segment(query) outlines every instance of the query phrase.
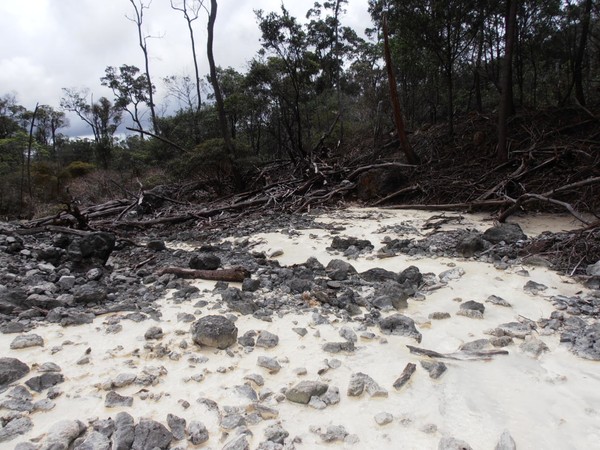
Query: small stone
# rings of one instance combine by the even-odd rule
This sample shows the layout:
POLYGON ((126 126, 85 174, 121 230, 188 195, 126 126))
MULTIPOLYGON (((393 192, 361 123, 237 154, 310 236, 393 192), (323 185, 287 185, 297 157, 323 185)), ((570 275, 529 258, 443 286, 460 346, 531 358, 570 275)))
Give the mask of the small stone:
POLYGON ((447 366, 442 362, 436 361, 437 362, 427 361, 420 361, 422 367, 429 372, 429 376, 433 379, 437 379, 447 370, 447 366))
POLYGON ((389 413, 383 412, 376 414, 374 418, 375 418, 376 423, 381 426, 391 423, 393 420, 393 415, 389 413))
POLYGON ((438 446, 438 450, 472 450, 471 446, 465 442, 452 437, 445 437, 440 440, 438 446))
POLYGON ((223 316, 214 315, 210 315, 204 317, 193 323, 191 330, 192 338, 195 344, 224 349, 236 343, 238 330, 232 321, 223 316))
POLYGON ((304 328, 303 328, 296 327, 292 328, 292 332, 293 331, 302 337, 303 337, 309 332, 304 328))
POLYGON ((495 295, 490 295, 486 300, 487 303, 489 303, 500 306, 507 307, 511 307, 511 304, 507 302, 507 301, 500 297, 495 295))
POLYGON ((516 444, 514 440, 510 434, 508 430, 505 430, 500 437, 499 442, 495 445, 495 450, 516 450, 516 444))
POLYGON ((170 429, 174 439, 177 440, 181 440, 185 438, 186 419, 184 419, 169 413, 167 416, 167 424, 170 429))
POLYGON ((132 406, 133 402, 133 397, 126 396, 122 396, 115 391, 111 391, 107 393, 105 400, 105 407, 109 408, 118 407, 128 407, 132 406))
POLYGON ((258 335, 256 342, 256 346, 264 348, 272 348, 278 345, 279 341, 279 337, 274 334, 264 330, 261 330, 258 335))
POLYGON ((281 369, 281 365, 279 363, 275 358, 263 356, 259 356, 257 359, 257 365, 264 368, 268 369, 271 374, 277 373, 281 369))
POLYGON ((548 346, 542 341, 534 337, 526 339, 520 346, 520 349, 525 353, 535 358, 539 357, 543 352, 549 351, 548 346))
POLYGON ((312 396, 319 396, 325 393, 328 388, 328 384, 317 381, 302 381, 286 391, 285 395, 288 400, 295 403, 308 404, 312 396))
POLYGON ((524 285, 523 290, 533 295, 535 295, 539 292, 541 292, 547 290, 547 286, 544 285, 530 280, 524 285))
POLYGON ((188 427, 189 441, 194 445, 199 445, 209 440, 209 433, 206 427, 202 422, 198 421, 191 421, 188 427))
POLYGON ((12 349, 20 349, 38 346, 44 347, 44 341, 42 337, 36 334, 26 334, 18 336, 11 342, 10 347, 12 349))
POLYGON ((432 320, 442 320, 447 319, 451 317, 450 313, 446 312, 434 312, 429 314, 428 318, 432 320))
POLYGON ((144 337, 147 340, 157 340, 162 339, 163 335, 163 331, 161 327, 157 326, 152 326, 145 332, 144 337))

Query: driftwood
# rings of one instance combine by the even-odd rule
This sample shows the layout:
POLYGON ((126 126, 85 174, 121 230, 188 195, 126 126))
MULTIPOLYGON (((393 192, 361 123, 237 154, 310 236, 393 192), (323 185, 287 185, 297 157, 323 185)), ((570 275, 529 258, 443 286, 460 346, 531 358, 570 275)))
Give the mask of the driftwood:
POLYGON ((414 373, 416 369, 416 365, 413 363, 407 363, 402 373, 397 380, 393 383, 393 387, 397 390, 400 390, 410 379, 414 373))
POLYGON ((494 350, 472 351, 462 351, 446 354, 440 353, 435 351, 409 345, 407 345, 411 353, 432 358, 458 360, 487 360, 496 355, 507 355, 510 353, 505 350, 494 350))
POLYGON ((160 270, 155 274, 159 276, 165 274, 173 274, 181 278, 198 278, 208 280, 234 282, 241 282, 246 278, 250 277, 250 272, 243 268, 238 267, 226 269, 208 270, 189 269, 176 267, 167 267, 160 270))

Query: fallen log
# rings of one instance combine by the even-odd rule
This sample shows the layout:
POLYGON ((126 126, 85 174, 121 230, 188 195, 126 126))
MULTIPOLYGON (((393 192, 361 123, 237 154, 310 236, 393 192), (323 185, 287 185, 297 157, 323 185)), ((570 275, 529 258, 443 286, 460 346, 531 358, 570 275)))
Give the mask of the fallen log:
POLYGON ((432 358, 459 360, 489 360, 492 356, 501 355, 507 355, 510 353, 506 350, 493 350, 471 351, 460 351, 452 353, 444 354, 435 351, 409 345, 407 347, 411 353, 432 358))
POLYGON ((173 274, 182 278, 196 278, 216 281, 241 282, 246 278, 250 277, 250 273, 246 268, 236 267, 227 269, 207 270, 189 269, 177 267, 168 267, 160 269, 156 274, 159 276, 165 274, 173 274))

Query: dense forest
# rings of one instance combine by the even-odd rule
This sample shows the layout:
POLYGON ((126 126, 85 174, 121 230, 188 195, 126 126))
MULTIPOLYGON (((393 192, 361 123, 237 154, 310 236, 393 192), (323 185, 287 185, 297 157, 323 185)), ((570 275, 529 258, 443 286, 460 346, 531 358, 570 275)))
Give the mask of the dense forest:
POLYGON ((421 175, 440 160, 446 166, 477 153, 486 158, 488 169, 511 161, 540 141, 555 154, 586 154, 588 171, 579 175, 581 180, 598 172, 600 84, 600 5, 590 0, 418 0, 368 0, 372 22, 364 37, 344 24, 346 0, 318 2, 300 18, 291 16, 283 5, 277 11, 254 11, 261 34, 261 50, 249 61, 246 73, 218 66, 219 55, 212 54, 213 31, 218 25, 217 0, 172 0, 171 5, 189 30, 192 75, 152 79, 151 42, 143 35, 143 19, 153 13, 150 2, 131 0, 132 21, 146 65, 140 68, 127 64, 106 67, 97 82, 113 91, 113 98, 92 96, 94 85, 83 91, 65 87, 60 105, 37 105, 33 111, 21 106, 13 94, 0 96, 0 216, 26 218, 55 213, 73 198, 93 204, 132 190, 183 181, 216 195, 247 189, 252 183, 272 183, 263 168, 275 164, 288 177, 307 177, 322 161, 385 161, 381 157, 391 144, 404 161, 423 167, 421 175), (93 138, 68 138, 64 133, 68 126, 67 113, 89 125, 93 138), (155 101, 158 91, 177 100, 179 110, 166 115, 155 101), (210 74, 199 74, 199 58, 209 58, 210 74), (200 27, 208 27, 208 42, 200 42, 196 35, 200 27), (558 131, 567 126, 585 133, 566 136, 558 131), (546 141, 548 137, 560 137, 560 145, 546 141), (386 41, 391 65, 386 65, 386 41), (127 126, 128 134, 117 132, 127 126))

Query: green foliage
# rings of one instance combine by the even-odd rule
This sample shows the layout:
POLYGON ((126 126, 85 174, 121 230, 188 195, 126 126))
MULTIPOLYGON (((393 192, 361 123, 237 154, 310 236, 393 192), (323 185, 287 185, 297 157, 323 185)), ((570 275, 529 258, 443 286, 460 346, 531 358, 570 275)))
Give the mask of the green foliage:
POLYGON ((72 178, 77 178, 82 177, 91 173, 96 169, 95 165, 87 162, 79 161, 74 161, 68 165, 65 169, 66 173, 72 178))

